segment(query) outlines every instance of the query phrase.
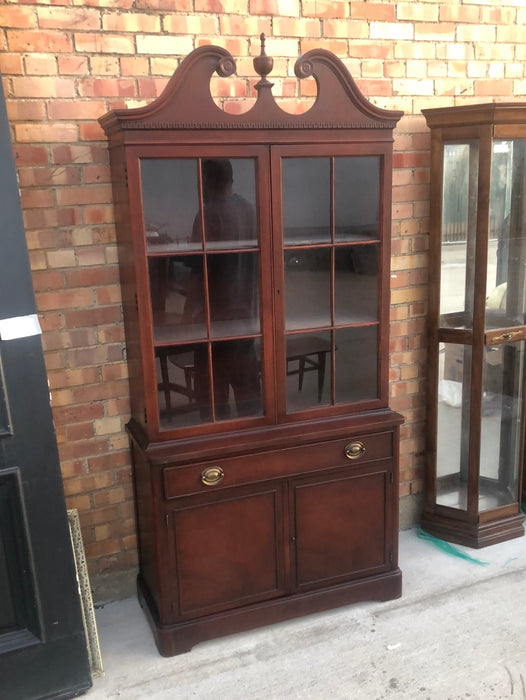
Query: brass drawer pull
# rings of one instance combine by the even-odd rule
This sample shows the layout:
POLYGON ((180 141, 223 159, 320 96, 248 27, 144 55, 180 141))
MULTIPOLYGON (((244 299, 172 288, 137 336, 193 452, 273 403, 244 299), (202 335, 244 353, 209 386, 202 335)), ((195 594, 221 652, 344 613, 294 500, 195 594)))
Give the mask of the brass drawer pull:
POLYGON ((201 480, 204 485, 208 486, 212 486, 216 485, 220 483, 224 477, 224 472, 222 468, 218 466, 212 466, 212 467, 205 468, 201 474, 201 480))
POLYGON ((512 339, 517 336, 520 336, 522 333, 521 329, 516 331, 506 332, 492 338, 492 342, 494 342, 507 341, 512 339))
POLYGON ((354 441, 347 444, 344 449, 344 453, 347 458, 353 460, 357 459, 361 457, 365 454, 366 450, 365 445, 360 441, 354 441))

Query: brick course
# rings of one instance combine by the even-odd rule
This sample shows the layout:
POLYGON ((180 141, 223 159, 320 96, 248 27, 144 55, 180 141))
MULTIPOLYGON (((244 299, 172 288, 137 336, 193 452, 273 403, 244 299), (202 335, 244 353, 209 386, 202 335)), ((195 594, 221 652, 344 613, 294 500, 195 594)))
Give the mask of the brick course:
POLYGON ((40 317, 68 506, 78 508, 92 577, 127 570, 136 564, 130 460, 124 428, 128 415, 128 389, 107 148, 97 118, 113 107, 141 105, 158 96, 181 58, 198 45, 218 42, 237 58, 238 78, 211 80, 216 102, 233 114, 245 110, 254 93, 247 95, 255 80, 250 58, 259 52, 259 33, 267 34, 267 53, 274 57, 275 93, 290 111, 305 109, 303 97, 315 95, 314 80, 298 86, 292 68, 297 55, 318 46, 332 51, 343 59, 366 96, 380 107, 405 110, 396 132, 394 148, 390 388, 392 407, 405 415, 401 447, 401 497, 411 497, 423 490, 425 398, 425 350, 424 333, 427 293, 429 136, 420 110, 425 107, 520 99, 526 94, 526 12, 517 1, 466 0, 461 4, 436 0, 348 2, 341 0, 168 0, 6 0, 0 8, 0 62, 21 189, 24 218, 40 317))

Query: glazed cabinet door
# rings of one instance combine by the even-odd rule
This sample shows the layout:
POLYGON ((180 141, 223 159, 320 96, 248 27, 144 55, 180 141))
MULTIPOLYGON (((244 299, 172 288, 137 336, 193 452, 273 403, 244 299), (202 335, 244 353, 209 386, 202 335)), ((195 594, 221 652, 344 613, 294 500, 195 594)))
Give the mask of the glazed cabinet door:
POLYGON ((175 571, 172 576, 176 613, 180 618, 201 616, 282 595, 284 591, 283 498, 283 484, 279 482, 268 482, 258 487, 242 487, 181 500, 169 515, 172 528, 175 571))
POLYGON ((270 388, 273 354, 265 350, 272 342, 272 314, 269 306, 270 286, 269 185, 263 174, 268 167, 268 148, 207 147, 140 150, 129 155, 132 220, 137 271, 137 302, 142 343, 147 425, 151 434, 179 435, 182 428, 188 433, 215 432, 254 422, 267 422, 273 413, 270 388))
POLYGON ((281 420, 296 419, 302 414, 348 412, 387 404, 387 378, 382 349, 386 341, 385 331, 387 306, 382 271, 388 268, 386 237, 386 213, 381 203, 386 184, 385 147, 367 150, 357 147, 318 147, 273 146, 271 150, 273 201, 273 220, 277 298, 277 368, 284 381, 279 383, 278 408, 281 420))
POLYGON ((385 462, 374 467, 357 471, 346 467, 323 477, 317 476, 293 482, 291 495, 292 531, 293 552, 295 560, 295 584, 298 589, 316 588, 342 583, 351 579, 383 572, 391 568, 393 559, 392 542, 393 502, 392 463, 385 462))

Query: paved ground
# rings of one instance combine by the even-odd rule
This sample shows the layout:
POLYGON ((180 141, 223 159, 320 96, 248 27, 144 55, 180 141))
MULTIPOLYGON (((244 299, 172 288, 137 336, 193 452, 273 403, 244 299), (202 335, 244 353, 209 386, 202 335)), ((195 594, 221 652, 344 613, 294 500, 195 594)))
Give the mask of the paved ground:
POLYGON ((143 613, 134 598, 111 604, 96 612, 105 676, 96 680, 86 700, 112 699, 207 700, 406 700, 465 700, 526 699, 526 537, 480 550, 456 547, 477 561, 465 560, 441 550, 434 543, 419 538, 416 529, 400 533, 400 563, 404 578, 404 597, 393 602, 360 604, 197 645, 190 653, 168 659, 159 657, 143 613))

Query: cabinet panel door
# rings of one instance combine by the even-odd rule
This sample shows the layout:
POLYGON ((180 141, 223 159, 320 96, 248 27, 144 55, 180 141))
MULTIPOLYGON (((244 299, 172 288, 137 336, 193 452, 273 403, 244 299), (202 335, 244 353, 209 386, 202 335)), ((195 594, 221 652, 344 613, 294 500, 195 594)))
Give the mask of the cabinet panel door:
POLYGON ((300 588, 327 585, 389 568, 389 554, 386 539, 386 529, 390 515, 388 504, 389 472, 385 470, 356 473, 345 469, 332 476, 321 479, 311 479, 296 483, 293 490, 295 522, 296 585, 300 588))
POLYGON ((257 488, 225 491, 220 500, 189 499, 186 506, 176 509, 173 516, 175 539, 177 576, 179 587, 179 608, 181 616, 206 614, 250 603, 263 598, 270 598, 282 593, 283 587, 282 487, 274 485, 257 488))

